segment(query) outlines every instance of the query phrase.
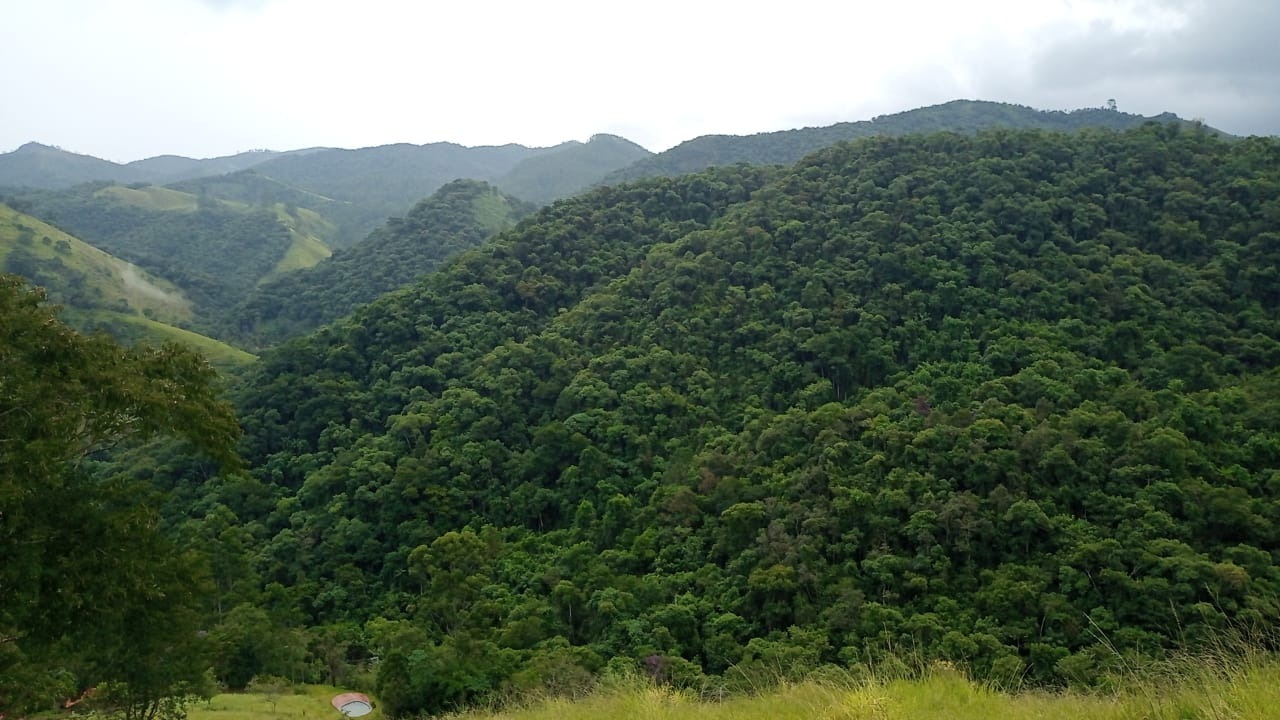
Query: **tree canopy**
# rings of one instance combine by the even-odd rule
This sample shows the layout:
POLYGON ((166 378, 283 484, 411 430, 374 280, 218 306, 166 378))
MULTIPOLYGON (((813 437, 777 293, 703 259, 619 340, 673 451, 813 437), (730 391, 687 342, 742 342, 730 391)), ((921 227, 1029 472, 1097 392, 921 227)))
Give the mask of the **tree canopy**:
POLYGON ((458 180, 445 185, 417 205, 403 218, 393 218, 361 242, 312 267, 288 273, 259 285, 232 311, 228 332, 241 338, 252 348, 272 344, 304 333, 351 313, 358 306, 409 284, 457 252, 475 247, 492 235, 510 227, 533 210, 532 206, 503 194, 482 181, 458 180))
POLYGON ((238 395, 252 477, 186 492, 175 507, 200 509, 184 527, 247 550, 220 580, 227 602, 252 606, 277 625, 321 628, 380 658, 379 686, 393 714, 457 706, 501 687, 563 687, 606 667, 635 667, 676 684, 731 683, 811 670, 824 663, 884 662, 902 649, 963 664, 994 682, 1093 683, 1123 662, 1276 617, 1280 409, 1279 143, 1268 138, 1228 142, 1201 127, 1151 124, 1124 133, 1013 131, 875 138, 834 146, 783 170, 735 167, 599 190, 553 206, 343 321, 266 354, 238 395))
MULTIPOLYGON (((548 207, 348 317, 268 351, 235 390, 247 473, 212 477, 176 445, 129 456, 114 468, 168 493, 160 518, 181 547, 208 560, 208 651, 218 680, 238 689, 258 676, 336 680, 377 656, 375 687, 388 715, 440 712, 504 691, 574 692, 605 670, 641 671, 662 682, 721 691, 812 672, 827 664, 896 663, 904 651, 956 663, 992 683, 1101 684, 1133 661, 1213 639, 1228 629, 1274 626, 1280 584, 1280 141, 1223 139, 1202 126, 1152 123, 1123 132, 996 131, 869 138, 830 147, 785 168, 739 165, 595 190, 548 207)), ((31 369, 15 373, 16 407, 59 389, 31 369)), ((196 401, 194 424, 226 416, 196 401)), ((60 470, 50 483, 87 482, 60 470)), ((0 627, 26 627, 16 614, 0 627)))
POLYGON ((240 429, 205 360, 176 346, 123 348, 105 336, 81 336, 63 325, 40 293, 12 275, 0 275, 0 558, 0 711, 34 710, 84 681, 117 683, 129 713, 141 712, 179 693, 202 677, 196 634, 202 571, 196 561, 180 553, 160 530, 154 490, 121 476, 100 477, 88 471, 89 457, 118 444, 165 434, 180 437, 229 468, 239 465, 234 446, 240 429))

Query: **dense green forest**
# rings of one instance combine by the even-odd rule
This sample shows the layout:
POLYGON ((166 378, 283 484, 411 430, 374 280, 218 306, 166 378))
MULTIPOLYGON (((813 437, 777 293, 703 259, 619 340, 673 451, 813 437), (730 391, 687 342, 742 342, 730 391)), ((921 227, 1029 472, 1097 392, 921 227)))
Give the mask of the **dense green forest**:
POLYGON ((135 467, 173 494, 167 515, 181 536, 213 556, 219 677, 234 688, 257 674, 344 676, 361 658, 378 655, 376 688, 390 714, 440 710, 507 687, 566 687, 606 668, 639 667, 677 684, 726 685, 807 672, 827 663, 889 662, 903 651, 953 661, 994 682, 1099 683, 1122 664, 1234 628, 1268 625, 1276 618, 1280 365, 1280 144, 1268 138, 1227 142, 1201 127, 1151 124, 1124 133, 1007 131, 868 139, 827 149, 784 171, 741 166, 605 189, 554 205, 406 289, 264 356, 237 395, 250 474, 190 485, 185 474, 208 472, 162 456, 135 467))
POLYGON ((404 218, 394 218, 354 247, 340 251, 315 266, 279 276, 256 287, 231 313, 227 334, 240 338, 246 346, 259 347, 297 336, 351 313, 356 307, 410 283, 457 252, 474 247, 492 235, 511 226, 535 208, 479 181, 459 180, 446 185, 413 208, 404 218))
POLYGON ((839 142, 874 136, 916 134, 945 131, 972 133, 983 129, 1007 128, 1073 131, 1088 128, 1119 130, 1135 127, 1149 121, 1182 122, 1169 113, 1152 118, 1102 108, 1085 108, 1068 112, 1037 110, 1026 106, 986 101, 955 100, 947 103, 876 117, 870 120, 838 123, 828 126, 759 133, 747 136, 709 135, 695 138, 609 174, 603 182, 614 183, 645 177, 677 175, 740 162, 790 165, 811 153, 839 142))
MULTIPOLYGON (((995 685, 1102 686, 1135 662, 1236 632, 1273 628, 1280 607, 1280 141, 1261 138, 1226 140, 1200 125, 1150 123, 1124 132, 1007 130, 868 138, 827 148, 788 168, 740 165, 598 189, 552 205, 351 316, 266 352, 234 388, 246 471, 225 473, 183 444, 148 445, 86 460, 82 467, 101 482, 142 479, 165 495, 158 517, 185 557, 205 560, 209 587, 195 598, 215 679, 233 689, 264 676, 342 683, 376 691, 388 716, 433 713, 513 690, 577 691, 603 671, 632 671, 717 694, 841 665, 892 665, 906 654, 948 661, 995 685)), ((0 633, 22 626, 23 616, 0 614, 0 633)), ((50 666, 9 657, 34 678, 50 666)))

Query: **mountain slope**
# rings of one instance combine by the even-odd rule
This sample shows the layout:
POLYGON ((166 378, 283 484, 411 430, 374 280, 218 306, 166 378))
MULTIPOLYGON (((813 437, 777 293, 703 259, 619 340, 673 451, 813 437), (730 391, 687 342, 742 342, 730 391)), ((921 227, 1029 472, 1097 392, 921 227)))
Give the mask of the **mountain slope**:
POLYGON ((193 317, 191 303, 175 285, 151 275, 133 264, 113 256, 35 218, 0 203, 0 256, 5 271, 20 275, 47 289, 54 301, 78 307, 116 310, 154 317, 169 323, 188 323, 193 317))
POLYGON ((17 192, 13 199, 25 210, 110 253, 134 263, 177 284, 193 303, 195 326, 207 332, 221 326, 227 312, 261 282, 275 275, 319 262, 331 252, 324 238, 333 237, 337 230, 330 222, 308 209, 277 204, 261 207, 210 198, 170 188, 89 184, 66 190, 17 192))
POLYGON ((791 164, 808 154, 838 142, 873 136, 948 131, 969 133, 988 128, 1033 128, 1068 131, 1090 127, 1123 130, 1149 121, 1166 122, 1178 120, 1169 113, 1151 118, 1104 109, 1082 109, 1069 112, 1037 110, 1024 106, 984 101, 957 100, 946 103, 878 117, 868 121, 838 123, 830 126, 762 133, 746 136, 710 135, 696 138, 610 174, 603 182, 614 183, 642 177, 674 175, 743 162, 754 164, 791 164))
POLYGON ((356 307, 410 283, 452 255, 481 243, 488 237, 511 226, 533 209, 480 181, 460 180, 447 184, 412 209, 404 219, 394 219, 360 243, 308 269, 286 274, 258 286, 233 314, 230 325, 245 336, 248 344, 257 348, 306 332, 349 313, 356 307))
POLYGON ((611 135, 600 134, 592 137, 587 143, 569 142, 522 160, 494 182, 503 191, 527 201, 542 204, 573 195, 595 184, 610 173, 630 165, 653 154, 642 147, 623 138, 611 135))
POLYGON ((0 154, 0 186, 40 188, 61 188, 95 180, 104 180, 127 183, 141 180, 140 174, 122 165, 94 157, 72 153, 31 141, 10 153, 0 154))
POLYGON ((266 355, 241 395, 246 455, 258 470, 252 502, 216 494, 244 524, 259 581, 291 587, 272 602, 301 607, 313 624, 375 620, 368 641, 379 648, 382 699, 391 712, 437 711, 553 665, 590 673, 609 662, 651 665, 694 686, 736 664, 734 677, 891 657, 902 648, 967 666, 983 678, 1095 683, 1126 657, 1211 637, 1226 623, 1270 623, 1280 568, 1270 550, 1280 539, 1280 510, 1274 502, 1280 447, 1279 141, 1231 141, 1174 124, 1118 133, 999 132, 869 140, 835 146, 776 176, 744 167, 602 190, 555 206, 349 319, 266 355))
POLYGON ((390 218, 403 216, 413 205, 454 179, 465 178, 491 181, 510 170, 517 162, 546 151, 515 145, 469 148, 450 143, 423 145, 400 144, 350 150, 329 149, 264 163, 249 171, 179 183, 173 187, 203 196, 253 204, 280 203, 310 209, 335 225, 335 233, 325 239, 334 249, 351 247, 390 218))
POLYGON ((255 359, 252 355, 181 327, 190 325, 193 319, 192 304, 178 287, 130 263, 110 255, 32 217, 0 203, 0 271, 16 274, 45 289, 51 300, 64 306, 62 317, 72 326, 82 331, 104 330, 126 344, 177 342, 196 349, 220 369, 240 367, 255 359))

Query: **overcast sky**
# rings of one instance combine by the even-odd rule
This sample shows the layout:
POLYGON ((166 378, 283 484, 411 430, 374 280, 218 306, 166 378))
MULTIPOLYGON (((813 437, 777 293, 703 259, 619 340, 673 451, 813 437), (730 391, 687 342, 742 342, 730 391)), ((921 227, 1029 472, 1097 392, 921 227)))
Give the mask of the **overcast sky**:
POLYGON ((1150 115, 1168 110, 1236 134, 1280 134, 1280 0, 890 0, 678 1, 458 0, 16 0, 6 3, 0 28, 0 65, 5 77, 0 105, 0 153, 32 140, 122 162, 166 153, 206 158, 256 148, 359 147, 400 142, 549 145, 602 132, 619 134, 656 151, 708 132, 740 134, 857 120, 962 98, 1012 102, 1047 109, 1096 107, 1115 97, 1120 110, 1150 115))

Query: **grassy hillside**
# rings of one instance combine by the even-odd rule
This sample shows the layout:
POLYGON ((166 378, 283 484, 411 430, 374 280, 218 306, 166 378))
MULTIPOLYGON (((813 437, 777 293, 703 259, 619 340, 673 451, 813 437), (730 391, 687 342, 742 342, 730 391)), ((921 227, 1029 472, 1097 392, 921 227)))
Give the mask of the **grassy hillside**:
POLYGON ((158 345, 170 342, 184 345, 198 352, 220 371, 228 372, 240 369, 254 362, 256 356, 215 339, 195 332, 137 315, 98 309, 84 310, 69 308, 63 312, 64 319, 71 325, 86 331, 104 331, 126 345, 140 344, 158 345))
POLYGON ((707 135, 686 141, 666 151, 641 160, 606 177, 604 183, 614 183, 642 177, 668 176, 739 163, 788 165, 813 152, 837 143, 866 137, 947 131, 969 133, 992 128, 1034 128, 1059 131, 1072 131, 1084 128, 1127 129, 1152 120, 1159 122, 1177 121, 1176 115, 1166 114, 1151 118, 1104 109, 1082 109, 1069 112, 1036 110, 1025 106, 983 101, 956 100, 939 105, 915 109, 864 121, 839 123, 829 126, 760 133, 747 136, 707 135))
POLYGON ((203 178, 174 184, 173 188, 204 197, 255 206, 283 205, 288 208, 308 209, 323 220, 327 229, 323 233, 310 231, 334 249, 348 247, 361 239, 387 218, 381 206, 371 207, 349 201, 336 199, 265 176, 253 170, 220 176, 203 178))
POLYGON ((208 334, 223 326, 227 312, 261 282, 281 274, 314 265, 332 253, 326 240, 338 234, 335 225, 317 212, 276 199, 263 206, 246 200, 217 198, 205 193, 148 185, 124 186, 98 183, 65 190, 14 192, 14 201, 27 211, 98 247, 180 287, 191 303, 192 316, 186 319, 196 328, 208 334))
POLYGON ((194 195, 154 185, 134 186, 109 185, 95 192, 95 196, 110 198, 120 203, 149 210, 193 212, 198 208, 198 199, 194 195))
POLYGON ((331 256, 333 251, 321 237, 331 237, 336 229, 334 225, 316 212, 303 208, 289 208, 281 203, 276 203, 274 207, 277 219, 288 229, 293 242, 268 277, 273 277, 292 271, 311 267, 331 256))
POLYGON ((21 275, 46 288, 54 301, 75 307, 119 311, 153 318, 162 322, 181 323, 190 322, 193 316, 191 303, 178 287, 132 264, 113 256, 35 218, 0 203, 0 268, 21 275))
MULTIPOLYGON (((280 201, 270 205, 279 223, 289 230, 292 243, 268 276, 272 276, 312 266, 331 255, 332 251, 324 239, 333 237, 337 230, 334 224, 315 211, 302 207, 290 206, 280 201)), ((108 198, 116 202, 145 210, 160 212, 196 212, 202 201, 196 194, 171 188, 153 185, 136 185, 132 186, 108 185, 93 193, 96 198, 108 198)), ((248 213, 254 211, 254 206, 246 202, 230 199, 219 199, 215 201, 237 211, 248 213)))
POLYGON ((127 344, 177 342, 199 351, 217 368, 224 370, 242 367, 256 359, 253 355, 206 336, 177 326, 190 324, 194 317, 192 305, 178 287, 38 220, 0 203, 0 270, 17 274, 46 289, 51 300, 64 306, 63 318, 70 325, 82 331, 102 330, 127 344))

